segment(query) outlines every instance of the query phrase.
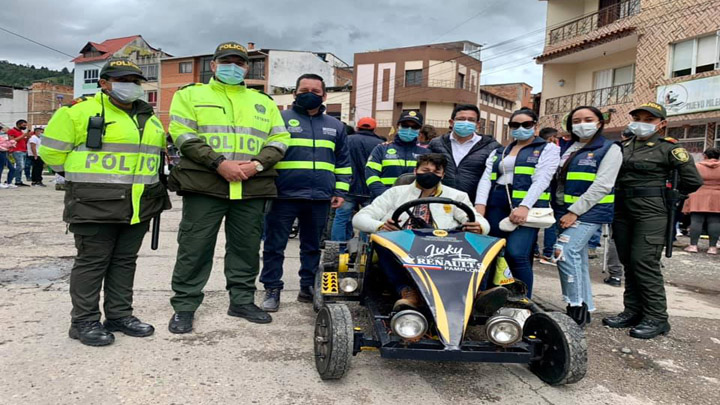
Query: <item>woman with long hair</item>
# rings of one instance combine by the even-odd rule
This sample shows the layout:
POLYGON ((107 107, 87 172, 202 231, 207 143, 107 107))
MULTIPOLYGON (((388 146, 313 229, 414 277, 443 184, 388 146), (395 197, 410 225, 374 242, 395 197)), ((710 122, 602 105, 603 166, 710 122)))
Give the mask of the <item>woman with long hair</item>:
POLYGON ((709 237, 709 246, 707 253, 716 256, 718 251, 717 243, 720 235, 720 148, 708 148, 704 153, 704 159, 696 164, 699 173, 703 180, 703 185, 695 192, 690 195, 683 208, 683 213, 691 215, 690 236, 690 245, 684 250, 693 253, 698 253, 698 244, 703 228, 706 223, 709 237))

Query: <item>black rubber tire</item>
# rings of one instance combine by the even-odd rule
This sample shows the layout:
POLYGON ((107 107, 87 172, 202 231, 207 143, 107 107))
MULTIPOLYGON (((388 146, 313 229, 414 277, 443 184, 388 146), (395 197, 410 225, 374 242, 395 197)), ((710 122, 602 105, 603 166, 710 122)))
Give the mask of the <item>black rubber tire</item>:
POLYGON ((584 332, 570 317, 563 313, 557 312, 546 312, 532 314, 525 322, 523 334, 527 336, 534 335, 543 342, 543 357, 533 361, 529 364, 530 370, 545 382, 551 385, 560 385, 571 384, 579 381, 585 376, 587 369, 587 344, 584 332))
POLYGON ((341 379, 349 368, 353 351, 354 337, 352 317, 348 307, 344 304, 329 304, 322 307, 316 316, 314 339, 314 349, 316 368, 322 380, 341 379))
POLYGON ((324 267, 326 271, 333 272, 337 272, 339 266, 340 246, 336 243, 326 243, 323 252, 321 263, 324 267))
POLYGON ((321 263, 316 272, 314 282, 313 310, 317 313, 323 307, 324 303, 324 297, 322 293, 322 276, 324 272, 324 267, 321 263))

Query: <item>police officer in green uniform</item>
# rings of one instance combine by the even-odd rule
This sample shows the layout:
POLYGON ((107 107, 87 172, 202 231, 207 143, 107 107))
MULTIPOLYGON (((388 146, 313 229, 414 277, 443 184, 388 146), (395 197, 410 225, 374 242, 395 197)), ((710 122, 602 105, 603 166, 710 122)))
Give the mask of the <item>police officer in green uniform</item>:
POLYGON ((686 195, 695 191, 703 184, 690 154, 672 138, 663 136, 667 124, 665 107, 655 103, 646 103, 630 112, 633 120, 628 127, 634 136, 623 143, 623 163, 616 181, 615 221, 613 225, 613 233, 620 259, 625 268, 624 312, 603 319, 603 324, 613 328, 631 328, 629 334, 634 338, 650 339, 670 331, 663 277, 660 268, 660 260, 665 241, 668 218, 668 205, 666 201, 667 183, 672 177, 673 172, 677 170, 679 182, 676 186, 680 193, 686 195))
POLYGON ((72 106, 59 109, 51 119, 43 136, 39 154, 48 165, 66 178, 64 218, 74 236, 77 254, 70 276, 70 292, 72 303, 72 321, 69 336, 91 346, 103 346, 114 342, 113 330, 130 336, 141 337, 152 335, 155 328, 133 316, 133 287, 137 256, 151 219, 171 206, 165 186, 159 181, 159 171, 163 166, 161 154, 165 147, 165 130, 149 104, 139 99, 144 93, 140 83, 145 80, 140 68, 129 60, 119 58, 108 61, 101 70, 98 84, 101 89, 94 97, 81 97, 72 106), (104 290, 104 306, 105 324, 100 324, 100 289, 104 290))

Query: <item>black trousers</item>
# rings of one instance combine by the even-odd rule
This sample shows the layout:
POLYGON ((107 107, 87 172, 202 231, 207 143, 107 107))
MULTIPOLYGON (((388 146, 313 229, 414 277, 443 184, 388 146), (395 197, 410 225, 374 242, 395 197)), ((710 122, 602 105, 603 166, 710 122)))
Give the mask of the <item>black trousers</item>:
POLYGON ((31 160, 32 166, 31 183, 42 183, 42 171, 44 167, 44 163, 42 159, 38 156, 37 158, 29 156, 27 157, 31 160))

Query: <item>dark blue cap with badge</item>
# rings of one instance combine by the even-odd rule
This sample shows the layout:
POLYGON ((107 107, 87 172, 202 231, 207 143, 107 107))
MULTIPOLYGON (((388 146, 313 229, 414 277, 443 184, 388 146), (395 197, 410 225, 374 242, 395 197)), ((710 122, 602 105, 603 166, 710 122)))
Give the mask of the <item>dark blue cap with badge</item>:
POLYGON ((147 78, 143 74, 142 70, 133 62, 126 58, 111 58, 102 68, 100 72, 100 78, 118 77, 134 75, 139 77, 143 80, 147 81, 147 78))
POLYGON ((397 123, 408 121, 414 122, 421 126, 423 125, 423 117, 421 113, 420 112, 412 111, 403 111, 400 115, 399 119, 398 119, 397 123))

